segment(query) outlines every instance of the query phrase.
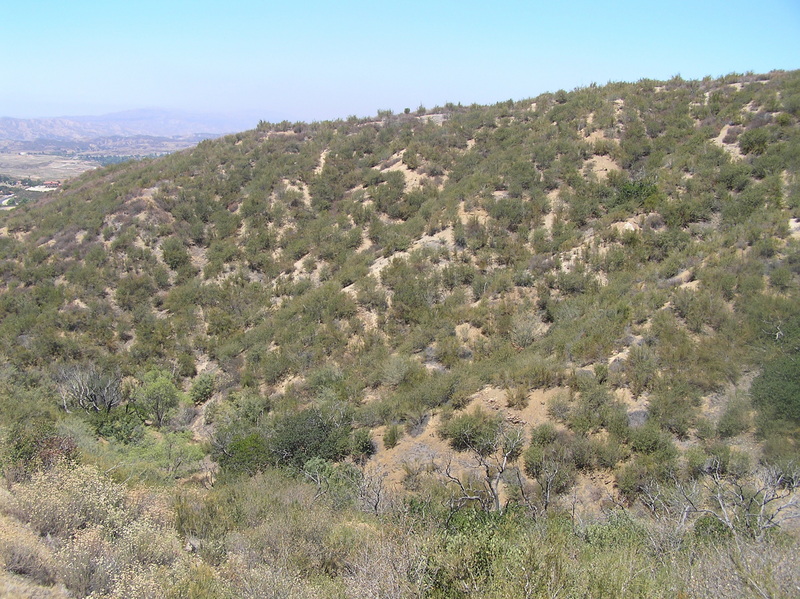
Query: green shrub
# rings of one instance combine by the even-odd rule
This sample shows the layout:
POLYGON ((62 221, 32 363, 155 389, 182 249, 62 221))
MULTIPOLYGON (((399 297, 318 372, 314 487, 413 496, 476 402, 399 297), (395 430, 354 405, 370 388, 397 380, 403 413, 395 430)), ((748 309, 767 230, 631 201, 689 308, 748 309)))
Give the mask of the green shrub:
POLYGON ((144 437, 145 432, 142 419, 135 409, 127 409, 131 406, 125 408, 121 408, 106 414, 102 413, 97 413, 90 416, 93 427, 98 436, 108 439, 113 439, 124 444, 138 444, 144 437))
POLYGON ((350 425, 340 421, 332 414, 328 415, 317 408, 309 408, 296 413, 283 414, 275 418, 268 440, 268 448, 275 464, 299 469, 309 460, 317 457, 334 462, 339 460, 350 452, 350 425))
POLYGON ((263 436, 255 432, 242 437, 236 437, 228 443, 224 450, 219 453, 217 458, 223 470, 246 473, 251 475, 262 470, 268 465, 272 463, 272 455, 263 436))
POLYGON ((765 413, 768 417, 782 419, 800 425, 800 368, 797 363, 799 354, 795 353, 794 355, 784 355, 769 361, 764 367, 762 372, 753 382, 750 392, 754 406, 765 413))
POLYGON ((567 422, 572 409, 569 394, 564 392, 561 392, 548 400, 547 405, 547 412, 549 416, 558 422, 567 422))
POLYGON ((666 457, 669 456, 674 457, 678 454, 670 437, 666 432, 662 431, 654 421, 649 420, 646 424, 631 431, 631 435, 630 443, 633 450, 639 453, 650 454, 660 454, 666 457))
POLYGON ((625 364, 625 371, 630 382, 631 391, 634 395, 638 395, 653 388, 657 380, 658 374, 658 364, 656 356, 652 349, 645 345, 640 345, 631 348, 625 364))
POLYGON ((215 377, 213 373, 205 372, 198 376, 193 382, 189 394, 191 399, 195 405, 199 405, 208 401, 214 393, 215 383, 215 377))
POLYGON ((528 388, 525 386, 517 386, 512 388, 510 387, 506 389, 506 405, 511 408, 518 409, 524 409, 528 404, 528 388))
POLYGON ((552 423, 546 422, 533 428, 531 434, 531 445, 541 447, 550 445, 556 441, 558 437, 558 431, 552 423))
POLYGON ((717 424, 717 434, 723 439, 733 437, 747 431, 750 426, 750 405, 746 398, 732 398, 729 401, 717 424))
POLYGON ((152 297, 157 289, 152 279, 146 275, 130 275, 120 279, 116 289, 115 296, 117 302, 123 309, 131 311, 140 306, 150 306, 152 297))
POLYGON ((728 526, 717 516, 713 514, 703 514, 694 522, 693 529, 694 536, 700 541, 710 543, 718 543, 720 539, 732 536, 732 529, 728 526))
POLYGON ((177 271, 183 268, 190 266, 191 260, 185 246, 181 240, 176 237, 169 237, 163 241, 161 248, 164 261, 172 270, 177 271))
POLYGON ((677 385, 669 386, 663 385, 653 393, 650 401, 648 411, 650 417, 664 429, 674 434, 679 438, 683 439, 687 437, 689 430, 693 424, 697 406, 693 391, 685 385, 677 385))
POLYGON ((385 449, 391 449, 395 447, 398 443, 399 439, 402 435, 402 431, 399 425, 395 424, 392 424, 387 427, 383 437, 383 441, 385 449))
POLYGON ((554 499, 556 495, 562 494, 569 490, 575 483, 576 469, 571 451, 566 447, 558 443, 554 443, 546 446, 532 445, 522 454, 525 472, 539 483, 542 492, 547 498, 554 499))
POLYGON ((584 380, 579 380, 580 392, 577 403, 571 411, 567 420, 568 426, 576 432, 583 434, 593 431, 603 425, 603 416, 610 401, 610 397, 607 387, 598 383, 592 375, 591 377, 584 380))
POLYGON ((768 129, 764 127, 750 129, 744 132, 739 138, 739 146, 743 154, 752 154, 759 155, 763 153, 766 149, 771 137, 768 129))
POLYGON ((484 412, 477 408, 472 412, 453 417, 448 421, 443 423, 439 431, 440 436, 447 439, 452 448, 458 451, 473 451, 482 456, 487 456, 497 449, 498 436, 502 424, 500 419, 484 412))
POLYGON ((590 451, 594 458, 598 467, 610 469, 616 468, 617 464, 628 457, 629 452, 624 445, 614 438, 603 440, 592 439, 590 443, 590 451))
POLYGON ((635 455, 633 460, 629 461, 616 471, 615 475, 617 486, 622 494, 630 501, 634 500, 643 490, 654 485, 671 479, 677 470, 676 453, 673 446, 671 451, 667 450, 644 455, 635 455))
POLYGON ((784 293, 790 290, 792 286, 792 272, 787 266, 781 266, 774 269, 769 276, 770 284, 779 291, 784 293))
POLYGON ((351 448, 350 453, 355 460, 362 463, 376 452, 376 447, 369 429, 363 428, 353 431, 351 441, 351 448))
POLYGON ((584 538, 589 545, 611 551, 620 547, 644 547, 648 540, 648 530, 639 522, 633 519, 627 511, 618 510, 610 513, 606 522, 591 524, 584 530, 584 538))

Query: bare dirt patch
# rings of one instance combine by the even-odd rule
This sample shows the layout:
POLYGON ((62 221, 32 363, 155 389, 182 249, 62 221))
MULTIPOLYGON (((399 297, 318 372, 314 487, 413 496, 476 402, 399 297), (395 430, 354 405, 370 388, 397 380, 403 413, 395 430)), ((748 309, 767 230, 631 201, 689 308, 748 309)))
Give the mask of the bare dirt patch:
POLYGON ((478 220, 476 221, 482 225, 486 223, 489 218, 489 214, 484 209, 477 207, 467 210, 464 202, 461 202, 458 207, 458 215, 461 222, 465 224, 473 218, 478 220))
POLYGON ((562 205, 559 196, 559 189, 552 189, 547 194, 548 202, 550 206, 550 210, 544 217, 544 225, 548 232, 552 233, 553 225, 555 221, 556 214, 562 205))
POLYGON ((426 235, 413 242, 410 248, 410 251, 427 248, 430 249, 446 248, 451 250, 455 247, 452 227, 449 227, 432 235, 426 235))
POLYGON ((731 156, 737 159, 742 159, 743 155, 739 149, 738 144, 724 143, 723 141, 727 135, 731 127, 730 123, 722 127, 720 134, 713 140, 713 143, 727 151, 731 156))
POLYGON ((205 254, 205 251, 203 247, 195 245, 188 246, 188 251, 192 265, 199 270, 203 270, 208 263, 208 260, 205 254))
POLYGON ((789 237, 796 239, 800 239, 800 219, 794 218, 789 220, 789 231, 790 229, 789 237))
POLYGON ((370 274, 379 278, 380 273, 396 258, 399 259, 404 259, 409 256, 409 252, 405 251, 395 252, 391 257, 378 257, 369 268, 370 274))
MULTIPOLYGON (((412 432, 405 431, 394 447, 387 450, 382 440, 387 427, 378 427, 374 432, 377 450, 371 461, 372 466, 385 474, 384 482, 391 493, 402 494, 422 480, 438 480, 438 484, 445 484, 443 470, 449 463, 455 476, 482 476, 482 471, 477 468, 475 458, 467 452, 462 453, 454 452, 438 433, 441 422, 440 416, 434 413, 412 432)), ((566 391, 562 388, 532 390, 528 393, 528 404, 522 409, 508 408, 506 389, 490 386, 482 389, 473 395, 466 407, 458 413, 466 413, 479 409, 490 414, 500 414, 511 426, 523 426, 527 428, 548 421, 547 406, 549 399, 566 391)), ((585 486, 595 485, 598 489, 581 491, 581 497, 605 496, 613 483, 613 477, 605 477, 599 474, 594 474, 585 486)))
POLYGON ((637 221, 637 217, 632 217, 624 221, 618 221, 611 224, 610 227, 616 230, 618 234, 622 234, 628 232, 638 232, 641 228, 637 221))
POLYGON ((314 174, 319 175, 322 171, 325 165, 325 162, 329 151, 326 149, 322 151, 320 157, 319 164, 314 170, 314 174))
POLYGON ((719 392, 710 394, 702 398, 702 414, 715 422, 717 422, 730 401, 737 397, 743 397, 748 394, 753 381, 757 377, 758 371, 751 371, 743 374, 736 383, 729 383, 719 392))
POLYGON ((606 155, 596 155, 587 162, 591 167, 592 172, 600 178, 603 179, 607 178, 610 171, 619 171, 623 169, 612 159, 606 155))
POLYGON ((383 172, 400 172, 404 177, 406 187, 411 190, 420 188, 427 179, 427 177, 415 171, 410 170, 402 161, 402 157, 406 150, 403 151, 395 155, 387 161, 392 164, 385 168, 383 172))
POLYGON ((440 420, 438 415, 431 416, 419 434, 412 434, 406 431, 394 447, 386 450, 381 440, 386 427, 381 427, 375 430, 378 450, 371 461, 375 466, 388 472, 386 479, 387 486, 396 492, 402 492, 404 479, 424 471, 433 472, 443 460, 452 454, 451 448, 437 434, 440 420))
POLYGON ((555 397, 566 392, 566 388, 557 387, 550 389, 537 389, 529 392, 527 398, 527 406, 520 410, 511 410, 518 415, 519 424, 537 426, 549 420, 550 420, 547 411, 547 405, 550 400, 555 397))
POLYGON ((464 343, 469 343, 471 344, 485 338, 481 330, 468 323, 463 323, 455 327, 455 332, 458 338, 464 343))

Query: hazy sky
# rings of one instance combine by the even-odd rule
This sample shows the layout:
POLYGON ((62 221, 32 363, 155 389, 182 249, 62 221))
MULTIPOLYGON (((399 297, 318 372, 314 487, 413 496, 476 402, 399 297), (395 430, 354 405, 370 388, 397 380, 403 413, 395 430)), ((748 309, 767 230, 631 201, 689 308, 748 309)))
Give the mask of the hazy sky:
POLYGON ((400 1, 388 3, 356 1, 182 0, 7 0, 0 23, 0 46, 4 58, 0 86, 0 116, 22 117, 99 114, 137 108, 163 108, 216 113, 244 113, 267 120, 318 120, 373 115, 379 109, 401 110, 450 102, 468 104, 527 98, 546 91, 569 90, 596 82, 668 79, 677 74, 687 79, 741 72, 800 68, 800 0, 584 1, 400 1))

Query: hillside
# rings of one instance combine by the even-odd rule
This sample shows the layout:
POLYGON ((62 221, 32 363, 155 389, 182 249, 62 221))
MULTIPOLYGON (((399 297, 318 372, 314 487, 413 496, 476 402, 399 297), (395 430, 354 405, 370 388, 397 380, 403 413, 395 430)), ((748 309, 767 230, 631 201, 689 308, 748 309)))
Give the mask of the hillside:
MULTIPOLYGON (((140 494, 120 501, 142 518, 88 517, 126 539, 135 521, 163 531, 162 559, 172 564, 185 542, 202 558, 175 571, 174 589, 196 580, 237 597, 272 583, 296 596, 551 596, 562 591, 590 596, 749 596, 753 585, 787 595, 800 576, 791 559, 800 418, 800 71, 703 79, 613 83, 485 106, 456 105, 321 123, 268 123, 161 158, 114 165, 84 174, 35 204, 0 214, 0 356, 0 412, 9 495, 0 510, 31 538, 46 534, 25 502, 56 479, 74 483, 54 455, 112 474, 95 482, 109 497, 135 493, 120 483, 145 485, 171 517, 149 512, 140 494), (278 533, 263 528, 267 519, 298 542, 290 556, 279 548, 278 533), (582 564, 576 574, 554 567, 571 556, 582 564), (235 577, 246 562, 259 583, 235 577), (311 515, 307 524, 292 519, 297 509, 311 515), (520 579, 501 575, 507 568, 528 573, 520 579), (758 559, 777 564, 767 574, 758 559)), ((49 585, 58 580, 81 597, 93 590, 65 578, 45 553, 76 555, 73 528, 54 528, 57 548, 38 546, 39 574, 5 568, 49 585)), ((122 579, 160 565, 143 559, 97 588, 116 596, 134 596, 122 579)), ((92 527, 92 543, 113 543, 92 527)))

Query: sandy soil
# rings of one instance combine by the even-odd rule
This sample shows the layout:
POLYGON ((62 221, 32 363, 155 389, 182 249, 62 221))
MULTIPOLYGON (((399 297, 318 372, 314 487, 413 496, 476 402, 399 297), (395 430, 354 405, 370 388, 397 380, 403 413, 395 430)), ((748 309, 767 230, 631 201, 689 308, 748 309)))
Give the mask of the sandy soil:
POLYGON ((800 239, 800 219, 794 218, 789 220, 790 237, 796 239, 800 239))
POLYGON ((596 155, 587 162, 591 165, 592 172, 601 179, 606 179, 610 171, 619 171, 623 169, 612 159, 606 155, 596 155))
POLYGON ((486 223, 489 218, 488 212, 481 208, 474 208, 466 211, 464 202, 461 202, 458 207, 458 214, 459 218, 463 224, 467 224, 470 219, 474 217, 482 225, 486 223))
MULTIPOLYGON (((475 461, 467 453, 455 454, 445 441, 440 438, 437 432, 440 425, 440 418, 438 414, 430 417, 421 429, 414 434, 405 432, 393 449, 385 449, 382 439, 386 427, 380 427, 374 431, 374 438, 379 449, 370 462, 377 468, 387 473, 386 480, 387 486, 395 492, 403 492, 403 480, 409 476, 442 468, 448 461, 452 459, 453 470, 461 473, 474 472, 475 461)), ((548 420, 547 411, 547 403, 550 398, 563 392, 561 388, 542 390, 534 390, 528 393, 528 405, 520 410, 509 408, 506 401, 506 390, 495 387, 486 387, 472 396, 471 400, 461 413, 466 413, 478 408, 488 413, 500 414, 509 424, 528 427, 540 424, 548 420)))
POLYGON ((725 125, 718 136, 712 141, 718 146, 724 149, 736 159, 740 159, 744 157, 737 144, 725 144, 723 141, 732 125, 725 125))
POLYGON ((403 174, 407 191, 421 188, 427 177, 415 171, 410 170, 402 161, 402 157, 405 151, 404 149, 403 151, 391 157, 387 162, 394 164, 382 170, 385 172, 399 172, 403 174))

